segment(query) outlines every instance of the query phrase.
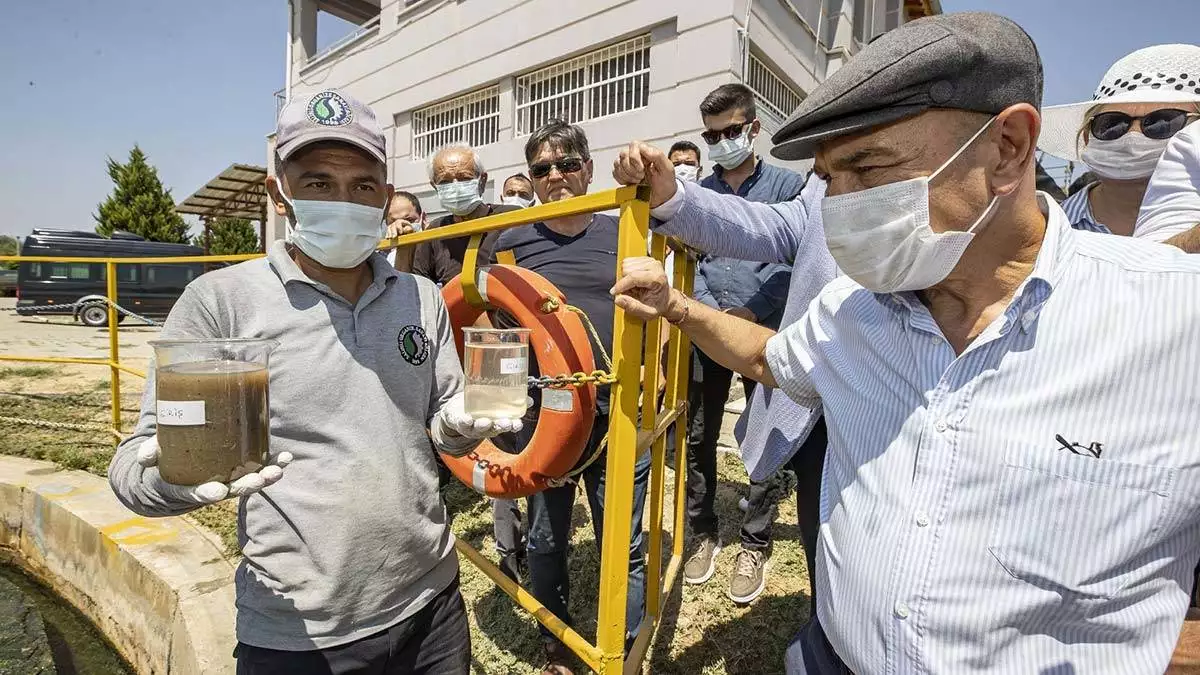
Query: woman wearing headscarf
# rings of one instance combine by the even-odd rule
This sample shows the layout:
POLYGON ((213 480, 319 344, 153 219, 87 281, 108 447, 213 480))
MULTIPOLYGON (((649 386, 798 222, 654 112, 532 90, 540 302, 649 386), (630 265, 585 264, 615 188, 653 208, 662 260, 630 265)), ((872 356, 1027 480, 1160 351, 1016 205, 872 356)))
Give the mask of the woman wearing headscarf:
POLYGON ((1120 59, 1105 73, 1091 101, 1048 107, 1043 110, 1043 127, 1038 147, 1049 153, 1073 162, 1084 162, 1099 180, 1074 193, 1061 204, 1075 229, 1131 236, 1151 175, 1171 138, 1200 117, 1200 45, 1169 44, 1142 48, 1120 59))

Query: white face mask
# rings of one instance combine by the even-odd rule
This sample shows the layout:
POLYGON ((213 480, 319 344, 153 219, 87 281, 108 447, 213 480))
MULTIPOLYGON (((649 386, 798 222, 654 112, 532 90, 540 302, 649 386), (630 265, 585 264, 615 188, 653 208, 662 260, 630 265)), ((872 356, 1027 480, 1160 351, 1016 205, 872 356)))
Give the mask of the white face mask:
POLYGON ((452 214, 459 216, 467 215, 474 211, 483 202, 479 189, 479 179, 457 181, 437 185, 436 189, 441 205, 452 214))
POLYGON ((286 241, 294 245, 307 256, 323 266, 331 268, 347 269, 355 267, 365 261, 376 249, 386 233, 384 222, 385 209, 347 202, 308 200, 291 200, 284 196, 285 201, 291 209, 296 221, 294 227, 289 218, 286 227, 286 241))
POLYGON ((1150 178, 1170 139, 1151 139, 1136 131, 1131 131, 1114 140, 1106 141, 1090 138, 1086 146, 1081 153, 1082 160, 1100 177, 1111 180, 1134 180, 1150 178))
POLYGON ((934 232, 930 226, 929 203, 929 183, 958 157, 992 124, 990 120, 930 176, 916 178, 823 199, 822 212, 828 248, 842 272, 867 289, 879 293, 922 290, 935 285, 945 279, 957 264, 978 229, 992 213, 999 197, 994 196, 982 215, 965 231, 934 232))
POLYGON ((709 159, 727 170, 731 170, 741 165, 753 153, 752 144, 749 134, 750 128, 748 124, 739 136, 732 139, 723 139, 716 144, 708 144, 708 151, 709 159))
POLYGON ((698 180, 699 172, 699 167, 686 164, 679 164, 674 167, 675 176, 685 182, 695 182, 698 180))
POLYGON ((516 206, 520 208, 527 208, 533 205, 534 201, 531 197, 529 200, 518 195, 512 195, 510 196, 503 196, 501 202, 505 205, 516 206))

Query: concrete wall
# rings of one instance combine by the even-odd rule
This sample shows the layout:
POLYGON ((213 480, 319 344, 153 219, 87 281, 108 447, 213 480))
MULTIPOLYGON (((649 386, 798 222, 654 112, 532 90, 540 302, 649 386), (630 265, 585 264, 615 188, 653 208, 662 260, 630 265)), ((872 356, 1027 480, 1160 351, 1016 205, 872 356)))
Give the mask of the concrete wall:
MULTIPOLYGON (((640 138, 666 147, 681 138, 699 143, 700 117, 696 106, 715 87, 741 78, 743 59, 741 36, 747 0, 432 0, 407 8, 398 0, 383 0, 379 29, 332 54, 322 55, 313 63, 304 63, 311 36, 295 32, 293 96, 332 87, 343 89, 369 103, 387 128, 390 177, 397 188, 415 192, 432 211, 439 208, 428 182, 424 160, 412 155, 411 111, 491 84, 499 85, 501 105, 499 142, 479 148, 491 181, 497 188, 507 176, 526 169, 522 152, 525 139, 514 134, 515 103, 512 91, 515 76, 641 34, 651 35, 650 94, 646 108, 582 123, 589 136, 596 168, 593 189, 612 188, 611 165, 622 145, 640 138)), ((756 0, 750 34, 762 56, 791 74, 788 79, 802 91, 810 91, 826 65, 810 34, 775 0, 756 0)), ((315 0, 294 0, 293 26, 314 26, 308 15, 315 0)), ((766 136, 760 142, 760 152, 770 146, 766 136)))
POLYGON ((233 675, 234 611, 233 565, 223 557, 220 541, 182 518, 148 519, 134 515, 117 502, 105 479, 79 471, 60 471, 51 463, 0 456, 0 558, 23 567, 90 618, 140 675, 233 675))

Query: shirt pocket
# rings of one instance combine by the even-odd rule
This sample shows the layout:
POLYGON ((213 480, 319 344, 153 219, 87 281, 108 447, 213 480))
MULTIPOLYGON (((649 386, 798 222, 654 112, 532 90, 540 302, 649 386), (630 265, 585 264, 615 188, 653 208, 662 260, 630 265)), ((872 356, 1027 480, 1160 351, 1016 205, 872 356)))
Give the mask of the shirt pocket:
POLYGON ((1011 576, 1044 590, 1061 595, 1066 600, 1111 599, 1131 581, 1137 570, 1136 555, 1155 541, 1171 502, 1177 469, 1120 462, 1077 455, 1050 447, 1033 451, 1009 452, 1002 470, 997 505, 989 538, 989 551, 1011 576))

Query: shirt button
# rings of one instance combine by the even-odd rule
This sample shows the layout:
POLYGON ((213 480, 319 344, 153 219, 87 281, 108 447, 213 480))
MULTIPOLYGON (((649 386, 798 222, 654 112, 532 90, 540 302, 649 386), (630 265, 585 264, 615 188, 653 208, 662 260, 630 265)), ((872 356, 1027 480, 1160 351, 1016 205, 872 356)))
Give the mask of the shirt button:
POLYGON ((940 341, 939 337, 935 335, 931 335, 930 338, 930 342, 935 343, 939 343, 940 341))
POLYGON ((935 430, 940 433, 945 431, 949 428, 949 424, 944 420, 938 420, 934 425, 935 430))
POLYGON ((897 617, 901 619, 906 619, 910 614, 910 608, 904 601, 897 601, 894 607, 894 612, 897 617))
POLYGON ((918 512, 915 517, 916 524, 920 527, 925 527, 929 525, 930 521, 929 516, 924 512, 918 512))

